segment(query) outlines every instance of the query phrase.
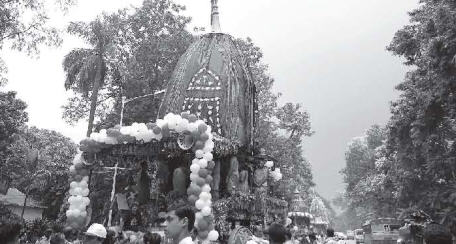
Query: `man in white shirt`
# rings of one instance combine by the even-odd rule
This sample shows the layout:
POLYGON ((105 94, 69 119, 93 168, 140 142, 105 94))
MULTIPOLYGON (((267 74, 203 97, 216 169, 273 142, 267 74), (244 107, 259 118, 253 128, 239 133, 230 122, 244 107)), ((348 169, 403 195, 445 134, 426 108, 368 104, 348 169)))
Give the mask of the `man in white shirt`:
POLYGON ((166 229, 167 234, 172 240, 174 244, 192 244, 193 242, 190 234, 194 226, 195 219, 195 215, 192 209, 188 207, 181 207, 181 208, 169 212, 166 219, 167 224, 166 229))

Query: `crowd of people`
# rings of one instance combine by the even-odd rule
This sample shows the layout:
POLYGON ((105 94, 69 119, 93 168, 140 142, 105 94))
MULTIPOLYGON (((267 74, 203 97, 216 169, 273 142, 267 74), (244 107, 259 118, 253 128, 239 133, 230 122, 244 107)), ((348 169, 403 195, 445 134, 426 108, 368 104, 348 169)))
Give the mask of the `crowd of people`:
MULTIPOLYGON (((126 236, 124 232, 120 232, 113 228, 107 228, 101 224, 95 223, 89 226, 85 232, 75 232, 70 229, 60 232, 54 232, 50 230, 45 231, 44 235, 33 244, 159 244, 163 243, 178 244, 189 244, 200 243, 196 237, 196 231, 194 227, 195 221, 195 213, 191 208, 185 207, 180 208, 169 212, 166 217, 166 236, 170 239, 164 240, 162 236, 157 233, 147 232, 139 238, 133 238, 126 236)), ((247 244, 279 244, 334 244, 339 243, 334 234, 334 230, 330 228, 326 230, 326 237, 312 233, 302 236, 294 236, 290 230, 280 223, 272 223, 263 233, 266 240, 252 236, 252 239, 247 242, 247 244)), ((438 224, 431 223, 424 228, 423 237, 426 244, 452 244, 452 234, 442 226, 438 224)), ((22 232, 22 226, 20 222, 13 221, 9 222, 2 222, 0 226, 0 244, 14 244, 25 243, 20 239, 22 232)))

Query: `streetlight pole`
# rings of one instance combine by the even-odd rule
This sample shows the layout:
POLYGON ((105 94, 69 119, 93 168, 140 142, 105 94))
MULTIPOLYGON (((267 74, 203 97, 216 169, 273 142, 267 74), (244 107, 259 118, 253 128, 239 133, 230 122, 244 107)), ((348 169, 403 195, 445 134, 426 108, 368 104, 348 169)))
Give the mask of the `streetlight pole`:
POLYGON ((122 126, 123 122, 123 115, 125 107, 126 104, 133 101, 138 99, 147 97, 152 96, 154 96, 165 92, 165 90, 161 90, 153 93, 140 96, 128 99, 127 100, 125 96, 122 96, 121 106, 120 121, 120 126, 122 126))

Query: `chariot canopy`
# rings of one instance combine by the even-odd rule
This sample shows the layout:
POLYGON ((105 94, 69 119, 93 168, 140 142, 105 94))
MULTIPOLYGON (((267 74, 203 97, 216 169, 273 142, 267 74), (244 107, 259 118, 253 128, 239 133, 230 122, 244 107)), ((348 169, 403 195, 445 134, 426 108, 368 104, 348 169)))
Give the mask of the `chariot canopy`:
POLYGON ((201 36, 192 44, 180 59, 168 84, 159 112, 160 119, 169 112, 177 114, 188 111, 206 122, 216 134, 230 140, 239 142, 241 146, 251 147, 254 122, 254 100, 255 88, 253 79, 250 71, 240 50, 236 44, 232 36, 220 32, 217 0, 211 0, 212 6, 211 22, 212 32, 201 36))

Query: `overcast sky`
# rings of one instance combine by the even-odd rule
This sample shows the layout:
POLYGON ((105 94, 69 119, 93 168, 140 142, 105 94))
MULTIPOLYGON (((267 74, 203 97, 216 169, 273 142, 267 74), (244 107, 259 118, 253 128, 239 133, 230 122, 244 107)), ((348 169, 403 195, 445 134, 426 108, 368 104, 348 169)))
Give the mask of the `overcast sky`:
MULTIPOLYGON (((222 30, 236 37, 250 37, 264 52, 264 61, 270 66, 270 73, 276 80, 275 91, 283 94, 281 102, 301 102, 311 117, 312 127, 317 133, 304 141, 304 154, 312 164, 314 179, 317 185, 317 189, 325 198, 331 198, 344 189, 342 177, 339 172, 344 166, 344 153, 351 138, 361 135, 372 124, 385 124, 389 117, 389 102, 395 99, 399 93, 394 91, 394 86, 403 79, 406 70, 400 59, 385 51, 395 32, 408 22, 407 12, 417 7, 419 0, 219 0, 222 30)), ((18 91, 18 97, 27 102, 30 125, 59 131, 77 142, 84 137, 86 129, 85 123, 81 123, 74 127, 67 126, 61 119, 61 107, 64 103, 67 95, 64 89, 64 75, 61 64, 64 56, 73 48, 84 46, 83 42, 73 37, 64 36, 64 42, 61 48, 43 48, 39 59, 32 59, 20 53, 4 50, 1 54, 9 68, 9 83, 6 88, 18 91)), ((109 12, 133 4, 138 5, 141 0, 79 0, 79 4, 65 17, 57 16, 52 21, 62 27, 71 20, 82 20, 89 21, 104 10, 109 12)), ((194 26, 209 27, 210 0, 176 0, 188 7, 185 14, 192 17, 194 26)))

